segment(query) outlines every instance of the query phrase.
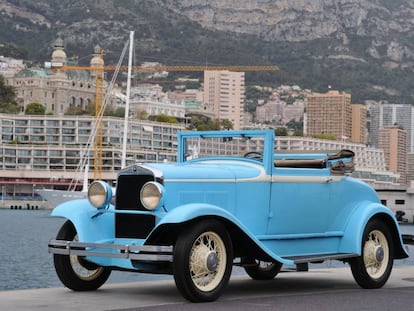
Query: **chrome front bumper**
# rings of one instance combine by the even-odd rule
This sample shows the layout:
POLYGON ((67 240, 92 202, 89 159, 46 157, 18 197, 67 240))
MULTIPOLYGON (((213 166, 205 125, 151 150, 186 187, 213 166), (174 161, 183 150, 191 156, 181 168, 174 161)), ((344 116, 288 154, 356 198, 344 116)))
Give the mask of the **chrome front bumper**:
POLYGON ((160 262, 173 262, 173 246, 161 246, 145 245, 141 246, 129 245, 112 244, 90 243, 86 243, 74 241, 56 240, 50 240, 48 246, 49 253, 64 255, 87 256, 97 257, 118 258, 149 262, 149 261, 160 262))

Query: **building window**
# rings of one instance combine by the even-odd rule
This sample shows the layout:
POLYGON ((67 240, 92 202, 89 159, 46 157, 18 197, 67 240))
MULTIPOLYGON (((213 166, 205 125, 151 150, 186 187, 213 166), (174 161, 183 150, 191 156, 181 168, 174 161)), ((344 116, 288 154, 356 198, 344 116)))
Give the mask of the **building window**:
POLYGON ((381 200, 381 204, 385 205, 386 207, 387 203, 387 200, 381 200))
POLYGON ((405 205, 405 200, 397 199, 396 201, 395 199, 395 204, 398 205, 405 205))

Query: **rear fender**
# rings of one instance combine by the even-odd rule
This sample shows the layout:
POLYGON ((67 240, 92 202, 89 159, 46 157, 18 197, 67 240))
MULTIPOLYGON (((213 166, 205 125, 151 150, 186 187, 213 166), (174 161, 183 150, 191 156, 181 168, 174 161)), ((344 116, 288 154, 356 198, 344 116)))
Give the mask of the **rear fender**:
POLYGON ((339 248, 339 252, 344 253, 356 253, 360 255, 362 254, 362 242, 364 230, 369 221, 374 218, 380 218, 390 227, 390 231, 394 242, 394 258, 399 259, 409 257, 403 245, 402 237, 396 220, 390 209, 378 203, 368 202, 361 202, 353 214, 347 225, 339 248))
POLYGON ((59 205, 52 211, 51 216, 56 217, 62 217, 72 222, 77 232, 79 240, 85 242, 95 242, 101 240, 113 239, 114 235, 114 213, 109 212, 114 209, 112 205, 109 206, 108 211, 100 211, 90 204, 87 199, 81 199, 79 200, 74 200, 63 203, 59 205))
POLYGON ((200 219, 210 217, 220 218, 230 222, 246 235, 254 243, 266 253, 275 260, 288 265, 294 265, 293 261, 282 258, 265 247, 261 241, 259 240, 241 223, 231 214, 227 211, 217 206, 203 203, 194 203, 192 204, 188 204, 177 207, 172 210, 162 219, 153 233, 170 225, 188 222, 196 219, 200 219))

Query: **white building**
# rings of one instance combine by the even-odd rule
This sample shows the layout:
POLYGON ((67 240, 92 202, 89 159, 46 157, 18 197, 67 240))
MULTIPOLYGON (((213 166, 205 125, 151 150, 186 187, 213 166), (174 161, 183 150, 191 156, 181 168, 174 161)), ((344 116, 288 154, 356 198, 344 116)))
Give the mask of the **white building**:
POLYGON ((14 75, 26 67, 22 59, 16 59, 8 57, 0 56, 0 75, 2 75, 5 77, 10 77, 14 75))
MULTIPOLYGON (((44 188, 67 189, 73 179, 83 179, 79 166, 82 157, 89 157, 90 173, 90 180, 93 176, 94 164, 94 147, 90 140, 95 123, 94 117, 88 116, 35 116, 0 114, 0 185, 7 195, 27 195, 33 193, 34 188, 44 188)), ((182 126, 176 124, 153 122, 145 122, 137 120, 129 120, 127 145, 126 164, 130 165, 138 161, 142 162, 163 161, 176 161, 177 141, 177 131, 184 130, 182 126)), ((117 172, 121 169, 121 163, 124 122, 123 118, 104 117, 103 124, 102 165, 101 170, 103 179, 111 182, 115 180, 117 172)))
POLYGON ((138 86, 131 89, 131 97, 130 101, 131 105, 131 112, 139 117, 144 111, 148 116, 165 115, 172 116, 178 119, 185 119, 185 105, 184 101, 175 101, 169 99, 166 93, 162 92, 162 87, 158 85, 142 84, 138 86))
POLYGON ((204 73, 204 104, 207 112, 213 112, 216 119, 222 120, 226 119, 233 123, 233 129, 242 129, 244 126, 243 122, 244 118, 245 86, 244 82, 245 80, 245 72, 218 71, 206 70, 204 73))

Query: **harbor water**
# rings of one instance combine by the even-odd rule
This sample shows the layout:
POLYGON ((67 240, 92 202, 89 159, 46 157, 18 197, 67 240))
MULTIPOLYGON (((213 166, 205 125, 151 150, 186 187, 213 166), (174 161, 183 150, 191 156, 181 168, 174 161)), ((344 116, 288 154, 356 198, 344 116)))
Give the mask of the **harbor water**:
MULTIPOLYGON (((47 245, 49 240, 55 237, 60 227, 64 223, 64 219, 50 216, 51 210, 20 210, 0 209, 0 290, 9 290, 35 288, 58 287, 62 286, 54 270, 52 255, 48 253, 47 245)), ((138 273, 113 271, 108 282, 134 282, 142 280, 152 280, 169 278, 171 276, 159 275, 153 275, 138 273)))
MULTIPOLYGON (((48 253, 47 246, 49 240, 55 237, 60 227, 64 223, 64 219, 58 218, 50 217, 50 210, 20 210, 0 209, 0 290, 9 290, 34 288, 57 287, 62 286, 55 273, 53 265, 52 255, 48 253)), ((159 275, 153 275, 138 273, 113 271, 108 282, 132 282, 171 278, 171 276, 159 275)), ((409 246, 408 248, 410 255, 409 259, 395 261, 396 265, 414 265, 414 246, 409 246)), ((319 268, 328 267, 343 266, 342 262, 332 261, 328 261, 323 264, 314 265, 319 268)), ((402 232, 408 234, 414 234, 414 224, 401 225, 402 232)), ((240 268, 233 270, 237 273, 240 273, 240 268)))

